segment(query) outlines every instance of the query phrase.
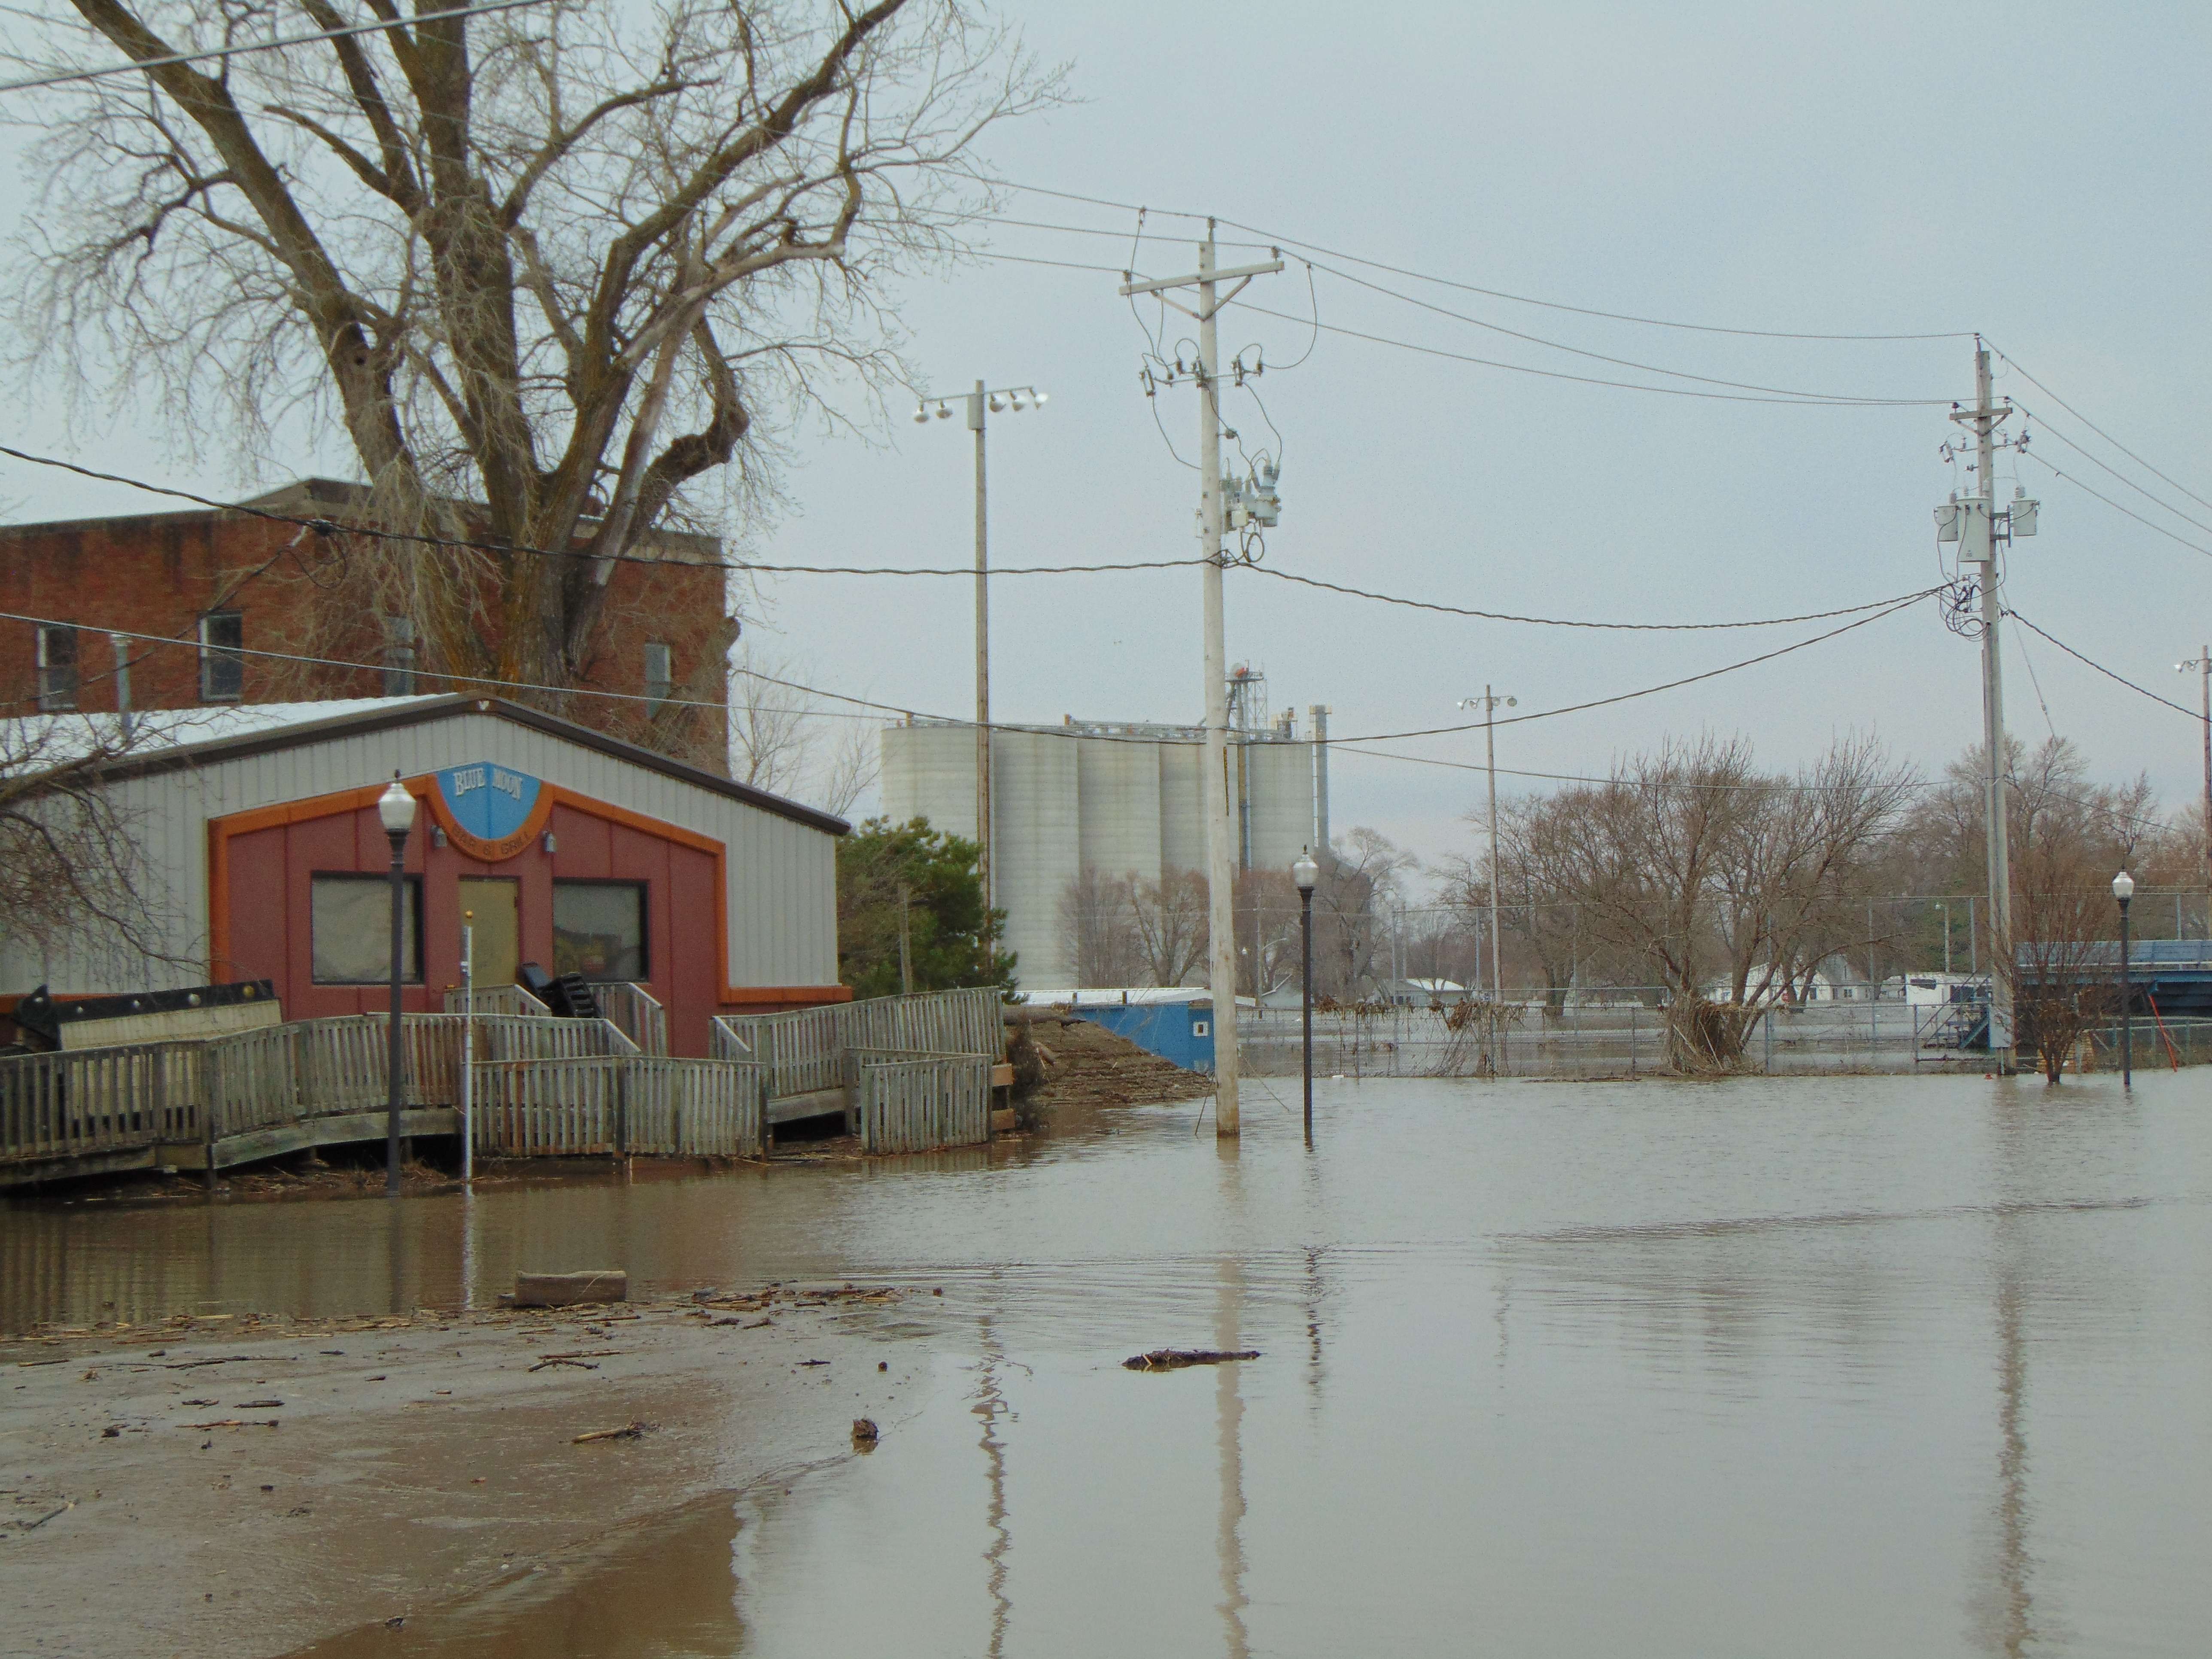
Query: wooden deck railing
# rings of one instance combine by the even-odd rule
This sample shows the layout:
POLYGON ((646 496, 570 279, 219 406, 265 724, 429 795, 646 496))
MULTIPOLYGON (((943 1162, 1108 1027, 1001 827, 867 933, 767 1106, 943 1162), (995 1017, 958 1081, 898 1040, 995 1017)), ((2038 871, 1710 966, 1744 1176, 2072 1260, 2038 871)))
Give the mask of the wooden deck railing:
POLYGON ((985 1055, 995 1062, 1003 1054, 1004 1033, 1000 997, 986 988, 880 998, 767 1015, 717 1017, 714 1025, 714 1053, 719 1057, 760 1060, 772 1066, 774 1094, 795 1094, 838 1087, 847 1081, 839 1057, 844 1050, 860 1048, 985 1055))
MULTIPOLYGON (((477 985, 473 993, 473 1009, 477 1015, 501 1013, 552 1018, 550 1007, 518 983, 477 985)), ((444 1012, 460 1013, 467 1012, 471 999, 458 988, 447 989, 444 994, 444 1012)))
MULTIPOLYGON (((0 1165, 37 1164, 170 1145, 216 1146, 228 1138, 331 1117, 379 1111, 387 1103, 388 1020, 381 1016, 355 1016, 297 1022, 205 1041, 104 1048, 0 1059, 0 1165)), ((647 1055, 613 1023, 498 1013, 475 1016, 477 1146, 500 1152, 586 1151, 757 1155, 763 1150, 769 1070, 764 1065, 647 1055)), ((410 1013, 402 1019, 407 1107, 450 1107, 459 1103, 463 1015, 410 1013)))
POLYGON ((172 1141, 190 1144, 202 1139, 204 1074, 200 1044, 149 1043, 0 1058, 0 1164, 68 1158, 172 1141))
POLYGON ((668 1053, 666 1013, 664 1006, 644 988, 634 983, 600 984, 594 988, 603 1013, 647 1055, 665 1055, 668 1053))

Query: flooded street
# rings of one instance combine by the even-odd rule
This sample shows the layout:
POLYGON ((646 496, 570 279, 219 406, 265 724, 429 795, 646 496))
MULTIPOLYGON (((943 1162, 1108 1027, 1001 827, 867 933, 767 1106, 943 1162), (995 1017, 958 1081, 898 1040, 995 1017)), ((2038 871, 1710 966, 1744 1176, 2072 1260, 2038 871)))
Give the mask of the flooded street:
POLYGON ((934 1158, 619 1182, 547 1183, 405 1200, 0 1210, 0 1328, 250 1310, 330 1315, 489 1303, 517 1270, 621 1266, 653 1289, 848 1278, 943 1289, 849 1318, 914 1384, 872 1454, 808 1466, 609 1537, 589 1559, 315 1647, 328 1655, 1334 1655, 1378 1650, 1572 1655, 2194 1654, 2211 1625, 2212 1114, 2203 1073, 2146 1075, 2130 1100, 2113 1079, 1790 1079, 1704 1085, 1379 1081, 1320 1086, 1320 1148, 1309 1156, 1289 1109, 1254 1088, 1242 1146, 1219 1146, 1188 1107, 1111 1110, 1030 1144, 934 1158), (1121 1360, 1158 1346, 1260 1350, 1244 1364, 1136 1375, 1121 1360))

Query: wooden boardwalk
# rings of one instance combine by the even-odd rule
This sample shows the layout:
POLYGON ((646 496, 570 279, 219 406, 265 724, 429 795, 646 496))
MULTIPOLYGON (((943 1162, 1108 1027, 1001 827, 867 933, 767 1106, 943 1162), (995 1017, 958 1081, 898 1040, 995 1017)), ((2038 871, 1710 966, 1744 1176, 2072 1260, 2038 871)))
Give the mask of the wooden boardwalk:
MULTIPOLYGON (((664 1011, 639 987, 608 988, 609 1018, 557 1018, 520 988, 502 987, 478 997, 471 1017, 449 995, 447 1012, 404 1016, 403 1136, 459 1135, 466 1075, 475 1150, 489 1156, 765 1156, 776 1122, 841 1111, 868 1152, 906 1152, 981 1144, 989 1139, 991 1094, 1004 1043, 998 995, 986 989, 886 998, 781 1014, 716 1019, 710 1060, 667 1056, 664 1011)), ((0 1189, 131 1169, 219 1170, 320 1146, 381 1139, 386 1132, 388 1020, 374 1015, 299 1021, 202 1041, 172 1041, 0 1058, 0 1189)))
MULTIPOLYGON (((318 1146, 382 1139, 386 1131, 388 1020, 374 1015, 295 1022, 223 1037, 0 1058, 0 1188, 137 1168, 216 1170, 318 1146)), ((479 1013, 473 1017, 473 1064, 463 1065, 465 1015, 404 1015, 403 1135, 450 1135, 460 1133, 464 1069, 470 1079, 475 1148, 492 1156, 670 1154, 760 1157, 766 1149, 768 1067, 742 1060, 694 1060, 645 1053, 616 1024, 524 1013, 479 1013)))

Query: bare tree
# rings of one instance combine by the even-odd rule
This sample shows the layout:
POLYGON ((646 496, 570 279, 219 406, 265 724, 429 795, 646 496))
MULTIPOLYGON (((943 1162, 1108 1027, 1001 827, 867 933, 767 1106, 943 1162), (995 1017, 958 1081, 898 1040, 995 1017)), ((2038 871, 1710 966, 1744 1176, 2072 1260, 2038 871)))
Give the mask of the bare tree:
POLYGON ((1134 901, 1137 879, 1132 875, 1115 876, 1087 866, 1064 889, 1058 905, 1061 931, 1077 988, 1121 988, 1136 984, 1140 969, 1140 951, 1134 901))
POLYGON ((1419 867, 1415 859, 1372 828, 1357 827, 1326 850, 1315 890, 1314 915, 1316 994, 1341 1000, 1358 1000, 1370 990, 1377 969, 1376 955, 1384 940, 1378 920, 1401 895, 1402 879, 1419 867))
POLYGON ((1559 893, 1580 907, 1582 924, 1593 943, 1645 963, 1651 979, 1666 988, 1670 1064, 1684 1071, 1722 1070, 1735 1065, 1759 1012, 1790 992, 1849 929, 1889 832, 1916 783, 1910 768, 1892 762, 1871 739, 1842 739, 1814 766, 1790 777, 1759 774, 1747 741, 1706 736, 1618 764, 1609 782, 1560 792, 1556 872, 1559 893))
POLYGON ((1206 889, 1204 877, 1198 871, 1166 871, 1158 880, 1137 880, 1130 885, 1130 908, 1139 964, 1157 987, 1182 986, 1206 959, 1210 934, 1206 889))
MULTIPOLYGON (((598 0, 430 21, 200 63, 163 62, 179 54, 362 21, 331 1, 71 0, 82 21, 10 30, 12 61, 45 70, 110 67, 118 53, 148 69, 55 89, 33 163, 46 183, 9 318, 30 366, 161 397, 179 431, 204 430, 220 404, 255 446, 301 410, 342 429, 371 488, 373 520, 409 537, 465 538, 479 547, 376 543, 387 612, 413 618, 428 672, 564 688, 590 659, 615 561, 652 556, 652 533, 707 512, 696 491, 715 478, 750 507, 773 497, 780 438, 810 406, 836 419, 830 384, 880 386, 896 373, 890 286, 899 274, 957 252, 962 228, 980 203, 975 141, 990 126, 1059 101, 1061 81, 959 1, 671 0, 648 9, 598 0)), ((369 0, 372 16, 399 21, 392 0, 369 0)))
POLYGON ((807 761, 809 716, 815 711, 815 699, 798 688, 798 674, 793 665, 779 658, 761 656, 750 643, 742 647, 728 697, 732 775, 738 781, 775 793, 795 787, 807 761))
POLYGON ((1299 903, 1296 887, 1288 873, 1273 870, 1247 870, 1239 873, 1235 882, 1234 898, 1238 950, 1237 994, 1261 997, 1297 981, 1300 969, 1299 903))

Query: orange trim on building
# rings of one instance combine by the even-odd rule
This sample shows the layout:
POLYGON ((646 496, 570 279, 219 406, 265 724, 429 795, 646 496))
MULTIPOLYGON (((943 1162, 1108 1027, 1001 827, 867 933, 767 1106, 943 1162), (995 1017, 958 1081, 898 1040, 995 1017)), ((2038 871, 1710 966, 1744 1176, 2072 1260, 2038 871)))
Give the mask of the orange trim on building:
MULTIPOLYGON (((555 804, 705 853, 713 860, 715 887, 721 898, 714 911, 718 1007, 761 1009, 764 1003, 791 1009, 851 1000, 852 991, 844 986, 738 987, 729 985, 727 859, 725 843, 708 836, 541 780, 539 797, 526 828, 499 844, 507 848, 501 858, 517 855, 544 830, 555 804)), ((230 947, 230 841, 238 836, 265 829, 351 813, 374 804, 387 786, 378 784, 209 818, 208 935, 210 981, 222 980, 230 947)), ((464 850, 484 845, 477 837, 458 835, 433 774, 400 781, 419 802, 428 801, 432 817, 464 850)))

